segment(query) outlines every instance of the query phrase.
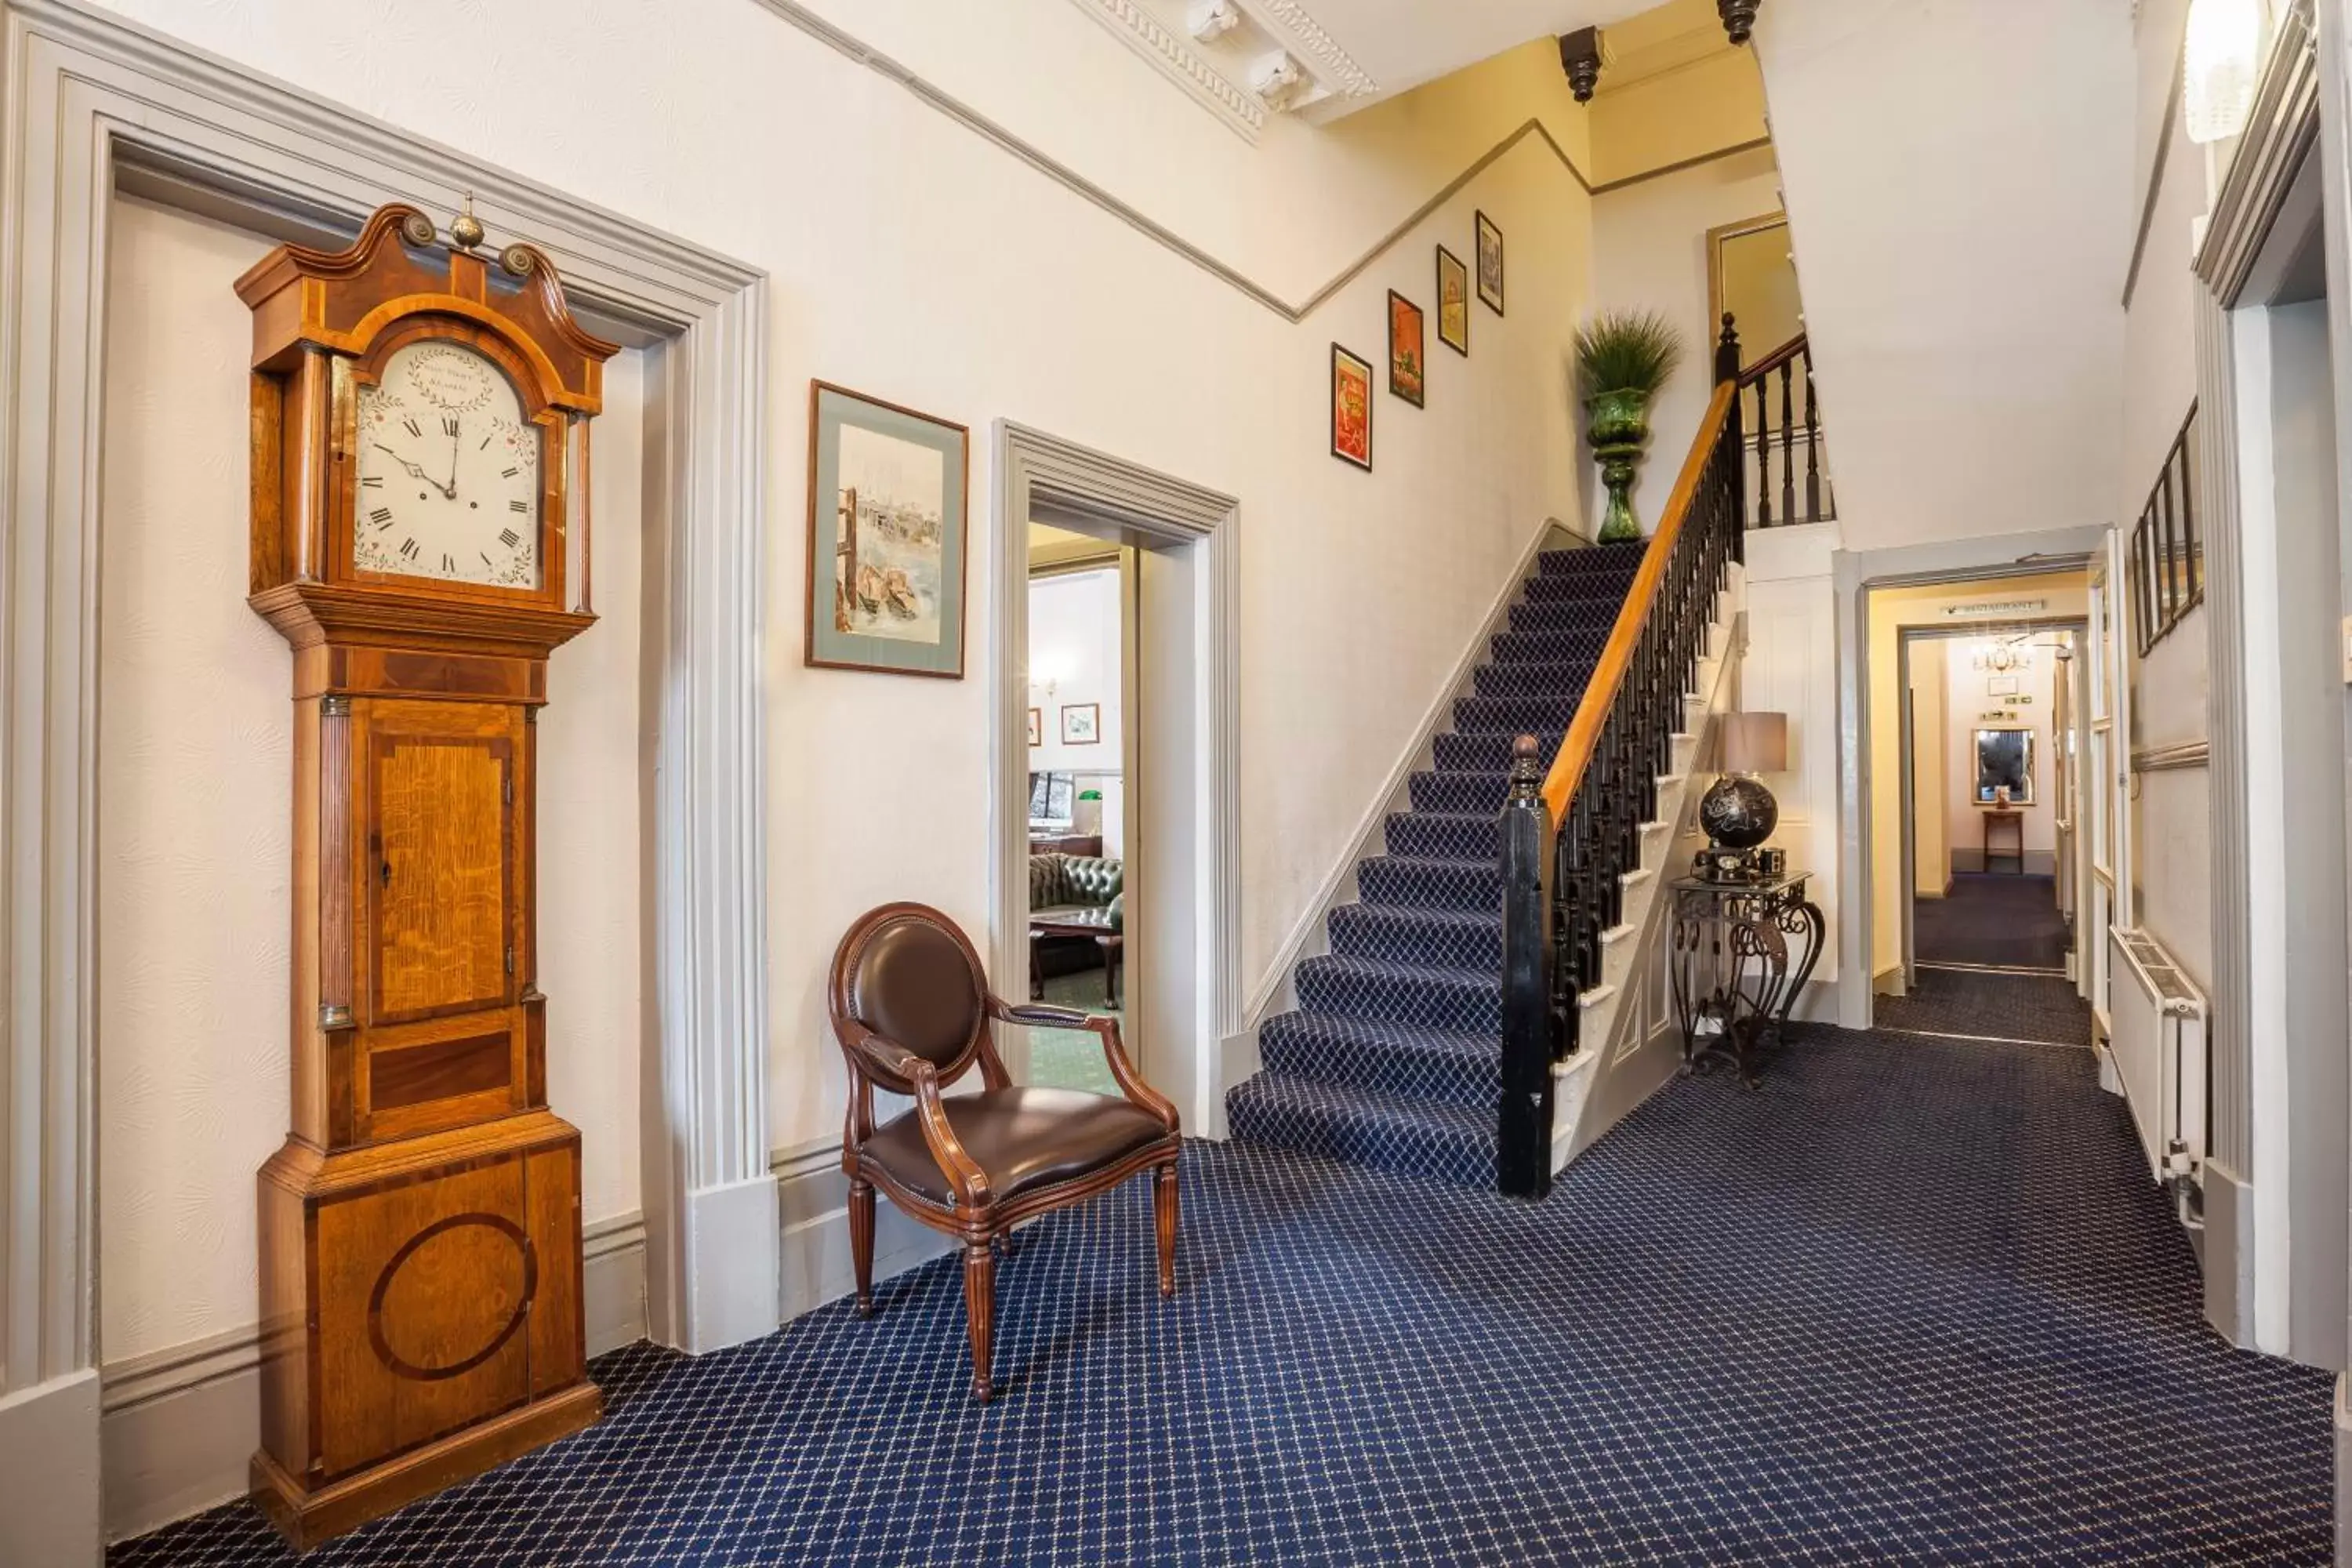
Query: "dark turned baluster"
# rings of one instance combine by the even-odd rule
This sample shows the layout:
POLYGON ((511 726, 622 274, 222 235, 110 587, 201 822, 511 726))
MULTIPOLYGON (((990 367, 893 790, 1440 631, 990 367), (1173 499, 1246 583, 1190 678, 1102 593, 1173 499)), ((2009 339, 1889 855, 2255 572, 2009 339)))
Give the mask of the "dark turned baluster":
POLYGON ((1514 742, 1509 795, 1502 815, 1503 927, 1502 1079, 1497 1114, 1496 1186, 1502 1194, 1540 1200, 1551 1188, 1550 1152, 1553 1113, 1553 998, 1546 970, 1552 941, 1549 891, 1544 882, 1551 824, 1541 793, 1543 772, 1538 743, 1533 735, 1521 735, 1514 742))
POLYGON ((1780 386, 1780 442, 1782 460, 1781 516, 1789 522, 1796 520, 1793 461, 1794 428, 1792 386, 1793 375, 1790 363, 1784 360, 1779 368, 1780 386))
POLYGON ((1820 438, 1818 413, 1809 344, 1803 349, 1806 424, 1808 458, 1806 480, 1806 517, 1808 521, 1822 521, 1818 456, 1820 438))
POLYGON ((1766 528, 1772 526, 1769 451, 1770 439, 1768 395, 1764 380, 1759 378, 1755 384, 1758 427, 1755 441, 1759 471, 1756 527, 1766 528))

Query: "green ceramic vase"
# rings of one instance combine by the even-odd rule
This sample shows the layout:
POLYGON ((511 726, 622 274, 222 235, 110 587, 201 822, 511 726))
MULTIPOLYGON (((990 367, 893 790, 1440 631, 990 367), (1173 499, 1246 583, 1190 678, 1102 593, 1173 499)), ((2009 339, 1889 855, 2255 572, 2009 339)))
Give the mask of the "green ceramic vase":
POLYGON ((1630 500, 1630 489, 1650 433, 1646 416, 1649 394, 1637 389, 1601 393, 1586 399, 1589 435, 1608 497, 1599 537, 1603 543, 1640 539, 1643 535, 1630 500))

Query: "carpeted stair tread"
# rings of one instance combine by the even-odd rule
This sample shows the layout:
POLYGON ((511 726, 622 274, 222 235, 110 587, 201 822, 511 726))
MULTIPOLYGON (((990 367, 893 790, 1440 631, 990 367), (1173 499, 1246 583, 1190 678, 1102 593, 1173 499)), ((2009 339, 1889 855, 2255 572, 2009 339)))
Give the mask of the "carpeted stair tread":
POLYGON ((1507 771, 1467 771, 1416 772, 1408 782, 1409 792, 1414 810, 1444 813, 1499 811, 1507 797, 1509 784, 1507 771))
POLYGON ((1622 606, 1622 600, 1598 601, 1580 600, 1566 601, 1522 600, 1507 612, 1507 630, 1517 634, 1554 634, 1596 630, 1605 634, 1613 629, 1622 606))
POLYGON ((1228 1124, 1236 1139, 1277 1145, 1403 1174, 1475 1186, 1492 1186, 1496 1111, 1441 1101, 1379 1096, 1273 1072, 1262 1072, 1228 1092, 1228 1124))
POLYGON ((1496 858, 1464 859, 1385 855, 1369 858, 1359 865, 1358 889, 1363 901, 1400 907, 1478 910, 1498 907, 1502 893, 1501 870, 1496 858))
POLYGON ((1538 558, 1538 574, 1544 576, 1591 572, 1622 572, 1629 576, 1637 569, 1649 542, 1645 539, 1621 542, 1540 552, 1538 558))
MULTIPOLYGON (((1500 731, 1471 733, 1449 733, 1434 737, 1434 759, 1438 772, 1507 774, 1515 736, 1500 731)), ((1547 768, 1564 741, 1564 730, 1538 732, 1538 756, 1547 768)))
POLYGON ((1500 1092, 1500 1044, 1497 1037, 1429 1029, 1386 1021, 1308 1012, 1293 1012, 1271 1020, 1260 1032, 1260 1054, 1268 1072, 1409 1100, 1436 1100, 1493 1110, 1500 1092))
POLYGON ((1402 963, 1327 953, 1301 962, 1294 976, 1302 1008, 1360 1018, 1379 1019, 1454 1032, 1499 1032, 1501 1020, 1501 982, 1499 973, 1402 963))
POLYGON ((1454 719, 1457 732, 1503 732, 1512 734, 1565 730, 1573 720, 1581 700, 1581 691, 1559 696, 1494 698, 1471 697, 1455 700, 1454 719))
POLYGON ((1458 813, 1411 812, 1390 814, 1383 827, 1386 848, 1389 855, 1422 858, 1478 860, 1491 863, 1500 858, 1502 836, 1500 818, 1496 813, 1458 813))
POLYGON ((1490 637, 1488 661, 1497 665, 1596 662, 1605 647, 1614 626, 1613 619, 1605 623, 1555 631, 1500 632, 1490 637))
POLYGON ((1335 908, 1327 921, 1333 954, 1377 962, 1391 962, 1403 955, 1412 955, 1421 963, 1450 970, 1500 972, 1502 921, 1499 908, 1483 911, 1422 909, 1360 902, 1335 908))
POLYGON ((1474 697, 1499 699, 1529 696, 1581 698, 1597 667, 1597 658, 1569 662, 1529 661, 1513 664, 1485 663, 1474 670, 1474 697))

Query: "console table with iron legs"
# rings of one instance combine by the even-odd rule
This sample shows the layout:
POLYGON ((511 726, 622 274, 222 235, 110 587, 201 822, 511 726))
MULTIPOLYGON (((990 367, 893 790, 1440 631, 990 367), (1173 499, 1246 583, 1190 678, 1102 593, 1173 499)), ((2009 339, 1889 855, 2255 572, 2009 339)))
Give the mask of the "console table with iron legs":
POLYGON ((1728 1063, 1750 1089, 1757 1087, 1760 1060, 1780 1043, 1790 1011, 1820 957, 1825 931, 1824 916, 1806 896, 1808 874, 1799 870, 1764 879, 1736 880, 1687 877, 1672 881, 1673 925, 1669 968, 1677 1022, 1684 1037, 1684 1074, 1695 1073, 1717 1058, 1728 1063), (1791 943, 1799 950, 1791 971, 1791 943))

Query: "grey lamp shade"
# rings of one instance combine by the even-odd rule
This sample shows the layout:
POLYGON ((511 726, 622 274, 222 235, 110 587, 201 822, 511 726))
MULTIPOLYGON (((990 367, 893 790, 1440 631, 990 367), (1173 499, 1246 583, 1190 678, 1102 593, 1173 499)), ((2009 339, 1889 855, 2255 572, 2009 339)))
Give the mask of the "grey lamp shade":
POLYGON ((1764 773, 1784 772, 1788 767, 1788 740, 1787 715, 1778 712, 1737 712, 1726 714, 1722 766, 1725 772, 1741 773, 1764 773))

